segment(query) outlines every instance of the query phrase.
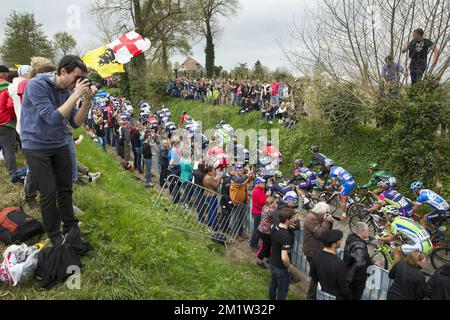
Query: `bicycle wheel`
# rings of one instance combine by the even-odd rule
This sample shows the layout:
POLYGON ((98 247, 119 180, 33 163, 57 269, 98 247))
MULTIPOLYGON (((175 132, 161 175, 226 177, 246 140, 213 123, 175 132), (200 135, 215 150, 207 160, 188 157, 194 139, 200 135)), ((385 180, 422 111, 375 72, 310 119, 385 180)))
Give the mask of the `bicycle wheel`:
POLYGON ((330 205, 330 214, 333 215, 335 214, 340 206, 339 199, 335 194, 327 192, 323 192, 318 196, 317 201, 318 202, 325 202, 330 205))
POLYGON ((379 246, 376 245, 372 243, 368 243, 367 246, 370 258, 381 266, 386 270, 388 270, 389 265, 388 260, 384 252, 380 250, 379 246))
POLYGON ((377 229, 375 225, 374 226, 374 222, 370 216, 371 215, 358 214, 350 217, 349 222, 349 227, 352 232, 356 232, 356 224, 360 222, 363 222, 367 224, 369 228, 369 237, 374 237, 377 231, 377 229))
POLYGON ((351 217, 359 214, 363 214, 365 207, 364 205, 355 203, 349 206, 347 212, 348 217, 351 217))
POLYGON ((446 247, 442 247, 436 248, 432 251, 430 259, 432 265, 434 269, 437 269, 441 267, 446 264, 450 264, 450 247, 448 246, 446 247))

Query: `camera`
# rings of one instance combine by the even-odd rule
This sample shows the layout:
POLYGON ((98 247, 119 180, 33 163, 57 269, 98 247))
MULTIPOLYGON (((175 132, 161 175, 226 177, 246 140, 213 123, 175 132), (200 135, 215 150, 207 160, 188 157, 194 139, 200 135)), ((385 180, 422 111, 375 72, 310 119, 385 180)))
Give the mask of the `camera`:
POLYGON ((82 78, 81 76, 80 81, 88 80, 87 83, 89 86, 90 87, 95 86, 99 91, 100 87, 100 86, 92 80, 89 78, 85 76, 83 77, 82 78))

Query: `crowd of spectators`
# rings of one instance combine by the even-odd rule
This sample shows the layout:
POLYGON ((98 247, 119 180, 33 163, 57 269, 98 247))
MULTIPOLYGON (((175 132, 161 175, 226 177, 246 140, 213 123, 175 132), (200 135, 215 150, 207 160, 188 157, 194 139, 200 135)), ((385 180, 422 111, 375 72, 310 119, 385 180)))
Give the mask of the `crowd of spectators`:
POLYGON ((237 106, 241 115, 251 112, 259 112, 262 118, 266 119, 272 124, 275 119, 281 124, 289 128, 296 124, 303 116, 307 116, 304 110, 304 104, 301 98, 300 86, 296 80, 293 85, 283 80, 269 82, 265 81, 222 79, 220 78, 208 79, 177 78, 168 82, 167 95, 178 98, 197 101, 206 102, 212 105, 224 105, 237 106))

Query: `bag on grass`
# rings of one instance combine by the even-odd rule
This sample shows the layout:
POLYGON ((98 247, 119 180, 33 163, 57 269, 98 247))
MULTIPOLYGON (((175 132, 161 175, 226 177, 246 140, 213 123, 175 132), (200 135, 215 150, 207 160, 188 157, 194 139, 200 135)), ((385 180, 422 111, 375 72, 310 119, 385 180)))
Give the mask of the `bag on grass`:
POLYGON ((3 254, 3 260, 0 266, 0 281, 11 286, 15 286, 22 281, 32 277, 37 267, 38 261, 38 256, 39 248, 36 246, 29 247, 25 244, 19 245, 13 245, 7 248, 3 254))
POLYGON ((0 212, 0 240, 7 245, 17 243, 21 243, 35 236, 43 234, 44 231, 41 223, 32 217, 23 212, 20 208, 6 208, 0 212))

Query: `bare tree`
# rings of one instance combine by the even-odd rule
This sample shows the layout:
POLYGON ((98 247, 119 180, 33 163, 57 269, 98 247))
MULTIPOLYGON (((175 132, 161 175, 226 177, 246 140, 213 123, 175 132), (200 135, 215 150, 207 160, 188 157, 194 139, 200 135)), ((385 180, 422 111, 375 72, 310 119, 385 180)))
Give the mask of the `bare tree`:
POLYGON ((220 30, 218 26, 218 18, 221 16, 228 16, 236 14, 239 4, 239 0, 196 0, 196 7, 198 8, 194 13, 193 19, 197 22, 197 26, 202 36, 206 41, 206 46, 205 50, 206 60, 205 64, 207 77, 212 77, 214 73, 215 59, 215 46, 214 41, 217 35, 220 30))
POLYGON ((392 55, 399 62, 406 66, 408 62, 408 55, 402 55, 401 51, 410 41, 412 31, 417 28, 423 28, 427 36, 441 49, 439 61, 437 65, 430 64, 425 76, 442 79, 442 82, 448 82, 449 78, 446 73, 450 63, 449 51, 450 35, 450 2, 445 0, 322 0, 316 13, 308 9, 308 19, 300 26, 295 20, 290 30, 292 41, 290 46, 280 45, 285 55, 294 66, 305 74, 309 74, 312 66, 319 64, 326 76, 337 82, 354 82, 360 84, 360 96, 367 98, 375 97, 378 92, 381 81, 381 68, 387 55, 392 55))

